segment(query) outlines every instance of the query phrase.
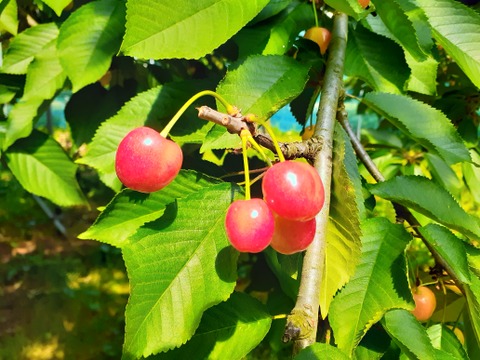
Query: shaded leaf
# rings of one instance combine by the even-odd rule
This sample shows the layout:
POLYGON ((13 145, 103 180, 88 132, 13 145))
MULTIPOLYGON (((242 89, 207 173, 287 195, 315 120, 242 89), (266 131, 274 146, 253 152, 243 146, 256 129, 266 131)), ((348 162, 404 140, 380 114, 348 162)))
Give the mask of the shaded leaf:
POLYGON ((194 2, 184 0, 173 2, 161 2, 150 0, 130 0, 127 4, 127 13, 126 32, 121 50, 128 55, 144 59, 152 58, 157 59, 185 58, 192 59, 199 58, 211 52, 230 38, 258 14, 268 2, 268 0, 253 0, 248 2, 240 0, 198 0, 194 2))
POLYGON ((235 189, 231 184, 221 183, 197 192, 168 206, 163 216, 159 219, 143 226, 130 240, 130 244, 122 249, 131 286, 131 294, 126 310, 126 333, 124 347, 124 358, 131 359, 153 354, 180 346, 191 337, 198 326, 202 315, 206 309, 227 299, 234 290, 236 275, 236 260, 238 253, 229 245, 224 228, 224 216, 233 198, 235 189))
POLYGON ((229 299, 205 311, 199 326, 192 338, 182 347, 152 357, 159 360, 168 359, 203 359, 220 360, 227 359, 231 360, 242 359, 264 338, 270 327, 272 319, 265 306, 257 300, 244 293, 234 292, 229 299))
POLYGON ((129 189, 125 189, 116 195, 98 217, 95 222, 89 229, 78 236, 81 239, 92 239, 108 243, 115 246, 120 247, 128 245, 128 237, 132 235, 139 227, 146 223, 160 218, 163 214, 167 205, 179 198, 183 198, 206 187, 219 182, 219 181, 194 171, 182 170, 169 185, 160 191, 148 194, 137 192, 129 189))
POLYGON ((391 123, 432 152, 438 154, 449 164, 470 160, 470 156, 468 150, 454 127, 448 118, 440 111, 424 103, 406 96, 400 95, 381 93, 368 93, 364 99, 367 105, 380 114, 388 119, 391 123))
POLYGON ((409 207, 446 226, 459 231, 469 236, 480 238, 480 223, 479 219, 465 212, 449 193, 443 188, 434 182, 426 178, 418 176, 398 176, 390 180, 373 185, 370 189, 371 193, 388 200, 396 202, 404 206, 409 207))
POLYGON ((362 242, 363 246, 361 258, 354 275, 346 285, 335 297, 330 306, 329 318, 338 346, 348 354, 351 354, 367 331, 375 322, 379 321, 386 311, 393 308, 413 309, 411 294, 407 279, 404 250, 411 238, 402 225, 393 224, 384 218, 375 218, 364 221, 362 225, 362 242))
POLYGON ((450 192, 456 199, 460 199, 461 193, 464 186, 463 182, 459 179, 455 171, 442 159, 437 155, 430 153, 424 153, 423 156, 427 161, 429 165, 429 169, 432 175, 432 178, 450 192))
POLYGON ((303 257, 302 253, 298 253, 290 255, 284 255, 277 252, 270 247, 264 250, 265 257, 270 268, 277 278, 280 284, 281 290, 293 300, 297 299, 300 280, 300 276, 303 257))
POLYGON ((463 163, 462 165, 463 175, 466 183, 476 203, 480 205, 480 167, 478 167, 474 164, 480 164, 480 156, 476 150, 470 150, 470 154, 472 159, 472 163, 463 163))
POLYGON ((29 65, 33 60, 35 55, 41 51, 45 46, 58 36, 59 30, 56 24, 52 23, 45 23, 27 29, 14 38, 10 44, 3 58, 3 64, 0 70, 4 73, 13 74, 25 74, 29 65))
POLYGON ((72 83, 73 92, 77 91, 86 85, 94 82, 101 78, 109 68, 113 57, 118 51, 121 43, 124 30, 125 16, 125 2, 116 0, 100 0, 86 4, 71 14, 61 27, 58 39, 58 51, 61 63, 72 83))
POLYGON ((9 168, 17 179, 26 190, 36 195, 45 197, 58 205, 62 206, 85 205, 86 201, 76 180, 76 173, 77 167, 66 154, 60 146, 60 145, 47 135, 38 131, 34 131, 29 137, 18 141, 5 152, 6 161, 9 168))
POLYGON ((435 348, 442 350, 452 355, 456 359, 469 359, 469 358, 464 348, 457 337, 452 330, 451 330, 444 324, 437 324, 430 326, 427 330, 427 334, 435 348))
POLYGON ((343 351, 331 345, 323 343, 315 343, 309 346, 298 353, 294 358, 296 360, 314 360, 318 359, 333 360, 347 360, 351 358, 346 355, 343 351))

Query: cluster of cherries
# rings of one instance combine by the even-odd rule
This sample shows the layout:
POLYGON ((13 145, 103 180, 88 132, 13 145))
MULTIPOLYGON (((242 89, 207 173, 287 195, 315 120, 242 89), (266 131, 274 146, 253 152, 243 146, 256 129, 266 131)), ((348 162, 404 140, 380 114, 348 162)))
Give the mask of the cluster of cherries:
POLYGON ((322 182, 318 174, 313 167, 305 163, 290 161, 283 161, 272 166, 265 173, 262 184, 264 199, 256 198, 236 201, 231 204, 227 212, 225 224, 227 235, 233 246, 239 251, 255 253, 264 250, 269 245, 278 252, 284 254, 292 254, 306 249, 313 240, 316 229, 316 222, 315 217, 322 208, 324 201, 324 190, 322 182))

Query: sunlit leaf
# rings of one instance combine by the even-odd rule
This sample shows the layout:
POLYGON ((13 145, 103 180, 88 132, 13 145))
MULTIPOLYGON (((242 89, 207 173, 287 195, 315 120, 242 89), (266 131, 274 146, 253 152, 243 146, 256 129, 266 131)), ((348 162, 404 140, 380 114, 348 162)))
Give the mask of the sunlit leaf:
POLYGON ((126 32, 121 49, 128 55, 144 59, 152 58, 157 59, 182 58, 194 59, 199 58, 211 52, 226 41, 257 15, 268 2, 268 0, 253 0, 249 1, 235 0, 205 0, 189 1, 183 0, 174 2, 146 0, 128 0, 127 5, 127 15, 126 32))
POLYGON ((450 354, 457 359, 468 359, 468 356, 464 348, 457 337, 452 330, 448 328, 445 324, 437 324, 430 326, 427 330, 427 334, 435 348, 442 350, 450 354))
POLYGON ((85 205, 86 201, 75 178, 77 167, 65 153, 58 143, 45 134, 35 130, 29 137, 18 141, 5 152, 7 165, 17 179, 26 190, 36 195, 42 196, 61 206, 85 205))
POLYGON ((369 328, 380 319, 387 310, 394 308, 412 309, 411 294, 407 279, 404 253, 405 247, 411 238, 402 225, 394 225, 384 218, 375 218, 364 221, 362 228, 362 254, 354 275, 341 291, 337 294, 330 306, 329 319, 335 335, 335 340, 339 347, 348 354, 351 354, 369 328))
POLYGON ((124 359, 131 359, 146 356, 178 347, 190 339, 200 322, 203 312, 208 308, 227 299, 234 290, 236 275, 236 264, 237 252, 230 246, 225 234, 224 223, 225 214, 234 194, 234 188, 228 182, 206 188, 168 206, 160 219, 145 225, 130 239, 130 243, 122 249, 131 286, 131 294, 126 310, 126 334, 124 346, 124 359))
POLYGON ((72 0, 41 0, 46 4, 50 7, 50 8, 54 10, 58 17, 59 16, 60 16, 63 10, 72 0))
POLYGON ((100 0, 86 4, 71 14, 61 27, 58 39, 58 51, 61 63, 72 83, 72 89, 74 93, 86 85, 94 82, 101 78, 109 68, 113 56, 118 52, 122 39, 125 20, 125 2, 115 0, 100 0))
POLYGON ((0 29, 8 32, 14 35, 17 35, 19 21, 18 16, 17 0, 4 0, 1 2, 6 2, 6 4, 3 8, 3 3, 0 9, 0 29))
POLYGON ((323 343, 315 343, 304 349, 294 357, 294 360, 312 360, 316 359, 333 360, 347 360, 351 358, 341 350, 331 345, 323 343))
POLYGON ((371 193, 391 201, 393 201, 415 210, 446 226, 459 231, 469 236, 480 238, 480 220, 477 218, 465 212, 449 193, 443 188, 434 182, 426 178, 418 176, 398 176, 390 180, 373 185, 370 189, 371 193))
POLYGON ((270 327, 272 319, 265 306, 257 300, 244 293, 234 292, 229 299, 205 311, 199 326, 192 338, 182 347, 154 356, 151 360, 203 359, 220 360, 227 359, 231 360, 242 359, 264 338, 270 327))

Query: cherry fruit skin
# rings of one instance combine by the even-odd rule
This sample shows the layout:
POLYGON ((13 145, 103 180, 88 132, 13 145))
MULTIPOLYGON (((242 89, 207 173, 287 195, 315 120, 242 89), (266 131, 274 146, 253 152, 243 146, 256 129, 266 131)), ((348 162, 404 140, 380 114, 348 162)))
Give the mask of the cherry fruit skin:
POLYGON ((369 5, 370 4, 370 0, 358 0, 358 2, 362 8, 366 9, 369 5))
POLYGON ((413 291, 413 297, 415 304, 415 308, 411 313, 421 322, 425 322, 429 320, 433 314, 435 310, 436 306, 436 299, 435 295, 432 290, 424 286, 420 286, 413 291))
POLYGON ((272 239, 274 231, 274 219, 272 213, 264 201, 261 199, 254 198, 254 199, 234 201, 229 207, 225 219, 225 227, 228 239, 234 248, 241 252, 257 253, 265 249, 270 243, 272 239))
POLYGON ((329 45, 331 38, 331 34, 329 30, 325 28, 316 26, 310 28, 305 32, 304 37, 305 38, 313 41, 317 43, 320 48, 320 52, 323 56, 324 55, 329 45))
POLYGON ((116 173, 121 182, 127 187, 140 192, 149 193, 157 191, 163 188, 171 182, 178 174, 182 165, 183 159, 182 151, 179 145, 172 141, 165 138, 152 128, 146 127, 140 127, 131 131, 123 138, 118 147, 115 160, 115 167, 116 173))
POLYGON ((316 219, 314 218, 304 222, 286 219, 278 216, 279 215, 274 215, 275 221, 275 229, 272 241, 270 245, 273 249, 282 254, 288 255, 303 251, 311 244, 314 238, 316 229, 316 219))
POLYGON ((324 187, 319 175, 313 167, 306 163, 291 161, 285 161, 276 164, 267 170, 263 179, 262 188, 265 201, 271 210, 279 216, 290 220, 303 221, 309 220, 313 218, 319 213, 323 206, 324 202, 324 187))

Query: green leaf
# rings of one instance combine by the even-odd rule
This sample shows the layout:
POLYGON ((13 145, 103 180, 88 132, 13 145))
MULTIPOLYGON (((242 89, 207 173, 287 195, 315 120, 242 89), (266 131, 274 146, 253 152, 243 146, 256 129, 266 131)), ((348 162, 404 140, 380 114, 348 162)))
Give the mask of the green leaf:
POLYGON ((436 349, 444 350, 446 352, 450 354, 456 359, 467 359, 469 358, 464 348, 457 337, 452 330, 451 330, 444 324, 436 324, 431 326, 427 330, 427 334, 431 341, 431 342, 436 349))
POLYGON ((381 93, 368 93, 364 99, 365 103, 374 110, 388 119, 391 123, 432 152, 439 155, 449 164, 456 163, 462 161, 470 161, 470 156, 468 150, 454 127, 448 118, 440 111, 431 107, 424 103, 406 96, 400 95, 381 93))
POLYGON ((231 134, 226 131, 225 127, 215 124, 210 130, 207 134, 202 145, 200 149, 200 153, 204 153, 209 150, 224 149, 232 149, 241 148, 241 138, 236 134, 231 134))
POLYGON ((480 164, 480 156, 478 152, 474 150, 470 150, 470 154, 472 159, 472 163, 462 163, 462 170, 465 181, 476 203, 480 205, 480 167, 478 167, 474 164, 480 164))
POLYGON ((413 309, 411 294, 407 279, 404 250, 411 238, 402 225, 394 225, 384 218, 373 218, 365 221, 362 225, 363 236, 362 241, 363 246, 361 258, 355 273, 350 280, 334 299, 330 306, 329 319, 339 348, 347 353, 351 354, 369 328, 380 319, 387 310, 394 308, 413 309))
POLYGON ((465 292, 465 296, 468 304, 467 311, 471 326, 477 341, 477 344, 480 344, 480 252, 478 248, 471 246, 467 246, 467 255, 470 267, 470 272, 471 284, 464 286, 465 292))
POLYGON ((461 193, 463 190, 464 184, 458 177, 455 171, 442 159, 438 156, 434 154, 430 153, 423 153, 424 157, 427 161, 429 165, 429 169, 432 175, 432 178, 450 192, 456 199, 460 199, 461 193))
POLYGON ((414 59, 420 61, 424 60, 426 56, 419 43, 414 26, 404 11, 399 5, 397 0, 371 0, 375 6, 375 9, 385 25, 394 37, 396 42, 400 44, 414 59))
POLYGON ((333 163, 332 186, 329 220, 327 231, 327 242, 325 254, 325 261, 322 286, 320 293, 320 307, 323 319, 328 313, 330 303, 338 289, 345 285, 353 274, 361 255, 361 238, 360 219, 364 217, 364 211, 362 188, 355 155, 348 137, 340 125, 336 124, 334 136, 333 163))
POLYGON ((58 89, 62 87, 66 79, 66 75, 57 56, 56 41, 55 39, 48 44, 38 53, 36 55, 34 60, 30 65, 28 69, 25 86, 23 100, 35 99, 50 99, 54 97, 58 89))
POLYGON ((211 52, 225 42, 257 15, 268 2, 268 0, 253 0, 249 1, 235 0, 199 0, 194 2, 184 0, 172 2, 161 2, 150 0, 129 0, 127 4, 127 14, 126 31, 121 50, 128 55, 144 59, 152 58, 157 59, 183 58, 194 59, 199 58, 211 52))
POLYGON ((17 35, 19 21, 18 18, 17 0, 6 0, 8 1, 3 0, 3 2, 6 2, 6 5, 2 4, 1 8, 0 21, 0 29, 8 32, 13 35, 17 35))
POLYGON ((72 0, 41 0, 50 7, 55 12, 57 16, 60 16, 63 10, 71 1, 72 0))
POLYGON ((387 312, 384 316, 381 322, 382 325, 402 351, 410 358, 426 360, 449 359, 453 358, 447 355, 449 354, 434 348, 427 334, 425 329, 415 318, 410 312, 403 309, 395 309, 387 312))
POLYGON ((288 255, 281 254, 277 252, 270 247, 264 250, 265 257, 270 268, 277 278, 280 284, 281 290, 293 300, 297 299, 298 293, 303 255, 299 253, 288 255))
POLYGON ((417 211, 446 226, 459 231, 465 235, 480 238, 480 223, 479 219, 465 212, 449 193, 443 188, 434 182, 426 178, 418 176, 398 176, 390 180, 373 185, 370 189, 371 193, 388 200, 393 201, 417 211))
POLYGON ((86 4, 71 14, 61 27, 58 39, 58 51, 61 63, 72 83, 73 92, 77 91, 83 87, 100 79, 109 68, 113 57, 119 51, 125 24, 125 2, 115 0, 100 0, 86 4))
POLYGON ((86 205, 86 201, 78 185, 75 177, 77 168, 60 146, 60 145, 47 135, 38 131, 34 131, 29 137, 18 141, 5 152, 6 161, 9 168, 20 183, 26 190, 36 195, 45 197, 60 206, 86 205))
POLYGON ((345 65, 345 74, 349 76, 359 77, 377 91, 392 93, 401 93, 408 78, 409 72, 403 53, 400 47, 392 41, 382 36, 377 35, 365 29, 362 25, 358 24, 355 29, 352 29, 349 33, 346 52, 345 65))
POLYGON ((357 21, 362 16, 363 16, 367 13, 359 4, 357 0, 325 0, 325 3, 332 7, 340 12, 346 13, 348 15, 355 18, 357 21))
POLYGON ((3 64, 0 70, 4 73, 13 74, 26 74, 28 66, 33 60, 35 55, 40 52, 49 43, 58 36, 59 30, 56 24, 52 23, 48 23, 46 24, 41 24, 27 29, 14 38, 7 49, 7 50, 3 59, 3 64))
MULTIPOLYGON (((392 342, 390 337, 382 327, 377 323, 370 328, 354 351, 354 359, 359 360, 376 360, 381 359, 383 355, 387 352, 392 342)), ((385 358, 387 357, 385 354, 385 358)))
POLYGON ((12 107, 8 116, 7 128, 3 145, 3 149, 7 149, 11 145, 18 139, 29 136, 33 128, 33 121, 38 115, 39 117, 41 111, 39 110, 44 102, 42 99, 31 99, 27 101, 20 100, 12 107))
POLYGON ((351 358, 349 356, 339 349, 331 345, 323 343, 314 343, 301 351, 294 358, 294 360, 314 360, 318 359, 329 360, 347 360, 351 358))
POLYGON ((197 192, 168 206, 160 219, 145 225, 131 238, 129 245, 123 248, 123 254, 131 286, 131 294, 126 310, 126 333, 124 347, 124 358, 131 359, 153 354, 180 346, 191 337, 198 326, 203 312, 208 308, 228 298, 234 289, 236 278, 236 261, 238 254, 229 244, 224 229, 224 216, 233 198, 235 188, 231 184, 221 183, 197 192))
POLYGON ((231 360, 242 359, 265 337, 270 327, 272 318, 264 305, 257 300, 244 293, 234 292, 228 300, 205 311, 199 326, 192 338, 184 345, 179 348, 154 356, 152 360, 202 359, 220 360, 227 359, 231 360))
MULTIPOLYGON (((106 121, 100 126, 88 148, 87 155, 76 162, 88 165, 98 170, 101 174, 106 185, 117 191, 121 189, 121 184, 116 176, 114 165, 115 153, 119 143, 127 133, 135 128, 145 124, 158 128, 158 122, 166 123, 176 112, 190 96, 196 93, 197 87, 204 83, 180 82, 163 85, 138 94, 124 105, 116 115, 106 121)), ((173 134, 176 128, 189 129, 208 126, 205 120, 182 117, 174 128, 173 134)))
POLYGON ((446 228, 437 224, 430 224, 419 228, 420 232, 431 246, 451 268, 449 269, 449 273, 453 275, 464 284, 470 284, 470 274, 468 265, 467 256, 463 241, 458 238, 446 228))
POLYGON ((196 172, 192 171, 181 170, 175 179, 166 187, 160 191, 148 194, 137 192, 129 189, 125 189, 116 195, 98 217, 95 222, 89 229, 78 236, 81 239, 92 239, 108 243, 115 246, 120 247, 128 245, 128 237, 132 235, 139 227, 146 223, 160 218, 163 214, 167 205, 179 198, 183 198, 206 187, 219 182, 219 181, 196 172))
POLYGON ((432 28, 433 36, 465 73, 476 86, 480 88, 480 14, 470 8, 452 0, 418 0, 418 3, 422 8, 432 28))

